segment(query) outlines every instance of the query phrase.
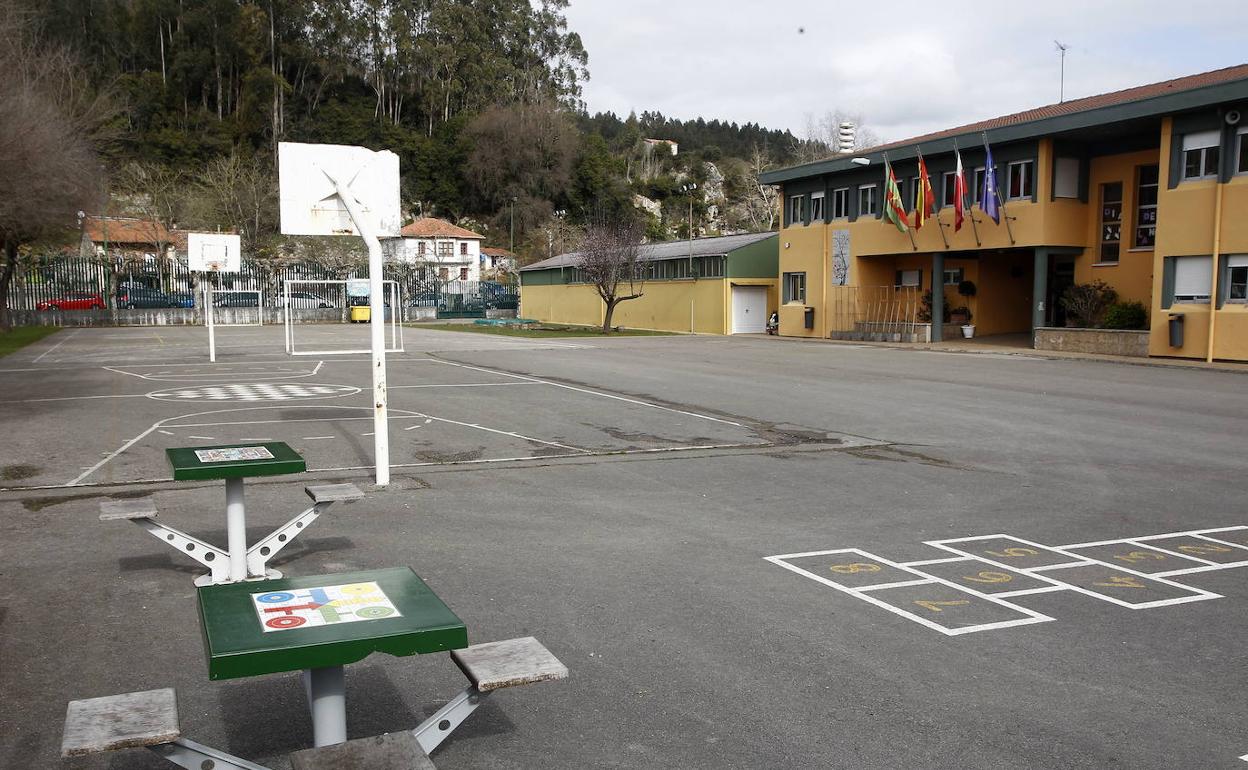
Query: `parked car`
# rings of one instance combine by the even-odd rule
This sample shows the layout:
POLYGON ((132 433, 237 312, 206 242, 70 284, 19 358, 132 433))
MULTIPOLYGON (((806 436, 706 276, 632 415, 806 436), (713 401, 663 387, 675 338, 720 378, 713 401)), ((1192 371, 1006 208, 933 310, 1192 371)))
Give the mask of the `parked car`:
POLYGON ((445 309, 446 304, 445 295, 439 292, 433 291, 424 291, 416 294, 409 299, 407 303, 407 307, 430 307, 434 308, 445 309))
POLYGON ((259 307, 259 295, 251 292, 235 292, 226 291, 222 292, 213 292, 213 307, 259 307))
POLYGON ((117 295, 117 306, 123 308, 165 308, 178 306, 170 295, 156 289, 132 287, 119 288, 117 295))
MULTIPOLYGON (((290 307, 296 309, 332 309, 338 307, 334 303, 318 295, 309 292, 293 291, 289 294, 290 307)), ((278 307, 282 308, 286 307, 286 295, 279 295, 278 302, 278 307)))
POLYGON ((105 308, 104 301, 100 294, 81 292, 66 292, 63 296, 39 302, 36 306, 38 310, 92 310, 105 308))
POLYGON ((189 292, 175 292, 169 294, 174 307, 191 308, 195 308, 195 299, 193 294, 189 292))

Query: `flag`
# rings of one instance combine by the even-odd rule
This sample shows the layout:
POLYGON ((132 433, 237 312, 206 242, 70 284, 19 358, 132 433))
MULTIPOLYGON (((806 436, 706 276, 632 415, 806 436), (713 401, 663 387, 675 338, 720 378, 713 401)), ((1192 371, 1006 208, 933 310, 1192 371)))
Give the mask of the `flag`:
POLYGON ((955 149, 956 167, 954 182, 954 225, 955 233, 959 231, 964 222, 965 216, 965 203, 967 195, 967 185, 960 152, 955 149))
POLYGON ((981 210, 997 224, 1000 224, 999 198, 997 192, 998 188, 995 173, 994 163, 990 148, 985 140, 986 160, 983 188, 981 192, 980 205, 981 210))
POLYGON ((885 160, 886 168, 884 211, 885 219, 892 222, 901 233, 909 232, 909 223, 893 171, 891 165, 885 160))
POLYGON ((917 230, 921 228, 928 218, 935 214, 935 197, 924 159, 920 153, 918 159, 919 178, 915 194, 914 221, 914 228, 917 230))

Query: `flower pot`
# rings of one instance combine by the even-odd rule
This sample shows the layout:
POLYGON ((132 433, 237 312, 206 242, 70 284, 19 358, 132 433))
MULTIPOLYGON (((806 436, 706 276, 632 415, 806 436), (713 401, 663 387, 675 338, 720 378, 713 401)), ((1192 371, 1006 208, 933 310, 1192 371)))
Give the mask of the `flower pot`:
POLYGON ((975 327, 973 324, 966 324, 961 327, 964 339, 971 339, 974 337, 975 327))

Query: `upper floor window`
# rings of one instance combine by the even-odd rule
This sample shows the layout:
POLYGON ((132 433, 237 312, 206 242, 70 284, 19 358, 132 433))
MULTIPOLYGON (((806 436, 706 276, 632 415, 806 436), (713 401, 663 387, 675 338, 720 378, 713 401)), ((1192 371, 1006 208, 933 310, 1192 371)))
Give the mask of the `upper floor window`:
POLYGON ((942 207, 951 206, 955 205, 956 199, 956 185, 955 172, 945 172, 942 176, 942 207))
POLYGON ((1188 134, 1183 137, 1183 180, 1213 178, 1217 176, 1220 157, 1220 131, 1215 130, 1188 134))
POLYGON ((1008 178, 1008 200, 1030 200, 1033 192, 1034 178, 1034 161, 1026 160, 1009 163, 1007 168, 1008 178))
POLYGON ((1120 181, 1100 185, 1100 194, 1102 210, 1101 219, 1100 249, 1097 261, 1101 263, 1117 263, 1120 257, 1123 197, 1123 185, 1120 181))
POLYGON ((979 167, 974 169, 973 174, 973 184, 970 192, 973 203, 980 203, 982 198, 985 175, 985 167, 979 167))
POLYGON ((468 255, 468 246, 467 242, 461 242, 460 244, 459 253, 462 255, 468 255))
POLYGON ((875 216, 878 212, 877 190, 876 185, 868 185, 859 187, 858 216, 875 216))
POLYGON ((453 255, 453 242, 449 241, 445 241, 437 243, 437 252, 439 257, 448 257, 453 255))
POLYGON ((843 219, 849 217, 849 201, 848 203, 849 192, 849 188, 841 188, 832 191, 832 219, 843 219))
POLYGON ((919 187, 919 177, 911 177, 909 181, 909 188, 912 194, 908 200, 903 194, 903 202, 905 202, 905 208, 909 211, 914 211, 917 202, 919 187))
POLYGON ((1133 239, 1133 248, 1152 248, 1155 244, 1159 182, 1159 167, 1155 164, 1138 167, 1137 171, 1135 228, 1133 239))
POLYGON ((825 200, 825 194, 821 192, 811 194, 811 205, 810 218, 811 222, 822 222, 825 218, 825 210, 824 206, 825 200))
POLYGON ((1237 152, 1237 156, 1236 173, 1243 174, 1248 174, 1248 126, 1241 126, 1238 130, 1235 139, 1235 145, 1237 152))
POLYGON ((417 244, 417 254, 423 257, 426 253, 426 243, 422 241, 417 244))
POLYGON ((805 222, 805 195, 795 195, 789 198, 789 218, 791 226, 805 222))

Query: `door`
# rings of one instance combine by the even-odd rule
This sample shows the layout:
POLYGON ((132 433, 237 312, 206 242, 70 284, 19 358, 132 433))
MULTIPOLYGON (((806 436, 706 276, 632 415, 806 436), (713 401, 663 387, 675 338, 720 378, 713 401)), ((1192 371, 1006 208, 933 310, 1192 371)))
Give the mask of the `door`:
POLYGON ((767 286, 734 286, 732 288, 732 334, 761 333, 766 332, 767 308, 767 286))

